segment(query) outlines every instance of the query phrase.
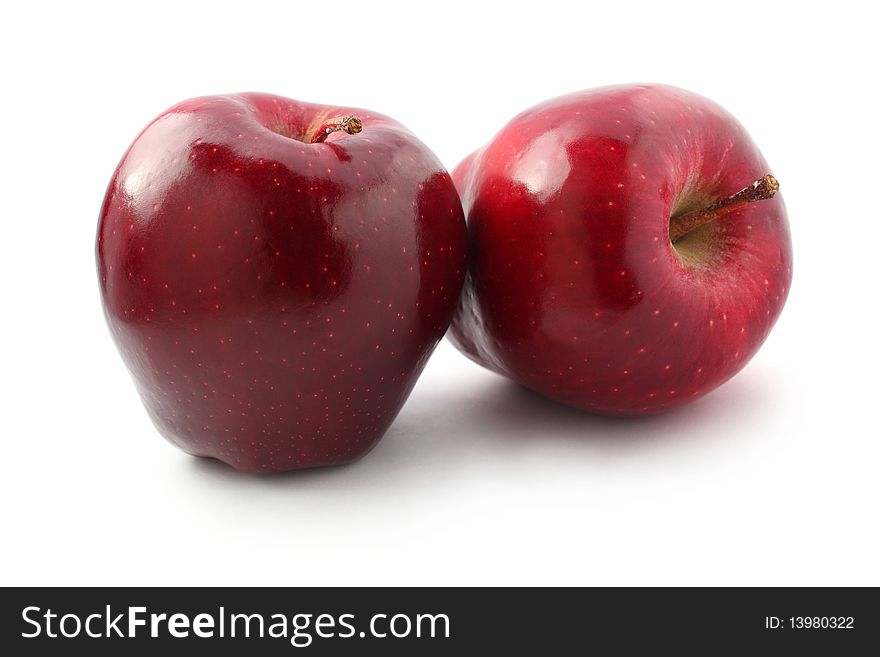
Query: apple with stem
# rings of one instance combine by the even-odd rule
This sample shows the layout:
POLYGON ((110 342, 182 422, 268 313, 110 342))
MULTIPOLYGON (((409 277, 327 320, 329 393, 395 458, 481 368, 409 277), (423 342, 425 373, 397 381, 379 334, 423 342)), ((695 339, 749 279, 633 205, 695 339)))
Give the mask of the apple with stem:
POLYGON ((585 91, 550 100, 518 115, 481 149, 464 160, 453 173, 467 216, 470 245, 469 272, 450 339, 471 359, 555 400, 596 413, 627 416, 665 412, 705 395, 737 373, 758 350, 781 313, 792 279, 792 253, 786 211, 770 169, 744 128, 724 109, 697 94, 662 85, 625 85, 585 91))
POLYGON ((466 232, 461 205, 450 176, 429 149, 399 123, 374 112, 304 103, 266 94, 248 93, 190 99, 159 115, 134 141, 113 175, 101 211, 97 239, 97 265, 106 320, 152 420, 166 438, 190 454, 216 458, 244 471, 264 473, 352 462, 373 447, 394 419, 453 315, 466 267, 466 232))

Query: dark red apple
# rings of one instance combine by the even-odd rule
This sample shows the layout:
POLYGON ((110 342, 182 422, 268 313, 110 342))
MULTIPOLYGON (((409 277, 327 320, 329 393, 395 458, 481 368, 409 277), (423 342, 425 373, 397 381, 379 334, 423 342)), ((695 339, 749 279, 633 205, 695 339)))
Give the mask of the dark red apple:
POLYGON ((468 157, 453 173, 468 219, 471 258, 469 274, 450 337, 472 359, 549 397, 586 410, 613 415, 641 415, 669 410, 706 394, 736 374, 758 350, 781 312, 792 278, 792 253, 785 209, 765 160, 741 125, 722 108, 701 96, 668 86, 629 85, 585 91, 545 102, 515 117, 485 147, 468 157))
POLYGON ((252 93, 191 99, 174 107, 151 122, 127 151, 112 179, 101 212, 97 241, 98 269, 107 322, 153 421, 164 436, 190 454, 217 458, 243 471, 268 472, 344 463, 361 457, 377 442, 397 414, 453 314, 464 275, 466 234, 461 206, 451 178, 431 151, 405 128, 389 118, 369 111, 309 104, 269 95, 252 93))

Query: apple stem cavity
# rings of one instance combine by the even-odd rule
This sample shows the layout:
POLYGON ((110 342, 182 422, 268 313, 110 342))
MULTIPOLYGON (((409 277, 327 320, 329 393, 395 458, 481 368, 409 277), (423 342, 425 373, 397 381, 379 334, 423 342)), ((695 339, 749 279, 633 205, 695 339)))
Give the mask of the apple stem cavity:
POLYGON ((724 216, 752 202, 769 199, 776 195, 780 185, 774 176, 766 174, 742 190, 703 209, 696 210, 677 216, 673 216, 670 220, 669 235, 670 241, 674 244, 687 234, 701 226, 724 216))
POLYGON ((323 143, 329 135, 335 132, 341 131, 347 134, 352 135, 360 133, 363 128, 362 121, 357 117, 353 115, 347 115, 327 120, 319 126, 309 141, 309 143, 323 143))

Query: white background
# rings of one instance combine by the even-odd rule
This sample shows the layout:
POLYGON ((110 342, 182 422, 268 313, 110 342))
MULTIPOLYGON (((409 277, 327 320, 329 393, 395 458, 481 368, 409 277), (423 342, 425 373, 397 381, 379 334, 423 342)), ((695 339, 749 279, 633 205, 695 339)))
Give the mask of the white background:
POLYGON ((869 3, 674 3, 433 2, 392 5, 380 2, 243 3, 114 3, 105 8, 79 3, 16 3, 4 10, 1 58, 2 301, 2 444, 0 571, 1 584, 408 584, 696 584, 880 585, 877 279, 880 232, 876 70, 880 55, 869 3), (591 417, 541 400, 471 363, 443 342, 395 424, 372 454, 353 466, 258 479, 178 452, 154 431, 102 321, 92 245, 102 194, 122 151, 151 118, 182 98, 257 89, 304 100, 364 106, 396 117, 428 143, 450 169, 518 112, 544 99, 594 85, 642 81, 668 82, 702 93, 727 107, 747 126, 781 181, 793 230, 796 276, 788 305, 764 349, 735 380, 679 413, 636 422, 591 417))

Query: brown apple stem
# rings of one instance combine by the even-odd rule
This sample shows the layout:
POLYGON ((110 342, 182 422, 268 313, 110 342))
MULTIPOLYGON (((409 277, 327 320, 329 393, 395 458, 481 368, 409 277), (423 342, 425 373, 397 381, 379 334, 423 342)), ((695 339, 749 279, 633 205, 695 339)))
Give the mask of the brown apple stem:
POLYGON ((779 184, 773 175, 767 174, 740 191, 703 209, 695 210, 679 216, 673 216, 670 220, 669 237, 673 244, 685 235, 698 227, 724 216, 752 202, 769 199, 775 195, 779 188, 779 184))
POLYGON ((363 127, 362 121, 357 117, 352 115, 347 115, 329 119, 320 125, 311 138, 309 143, 322 143, 331 134, 338 131, 342 131, 350 135, 358 134, 362 131, 363 127))

